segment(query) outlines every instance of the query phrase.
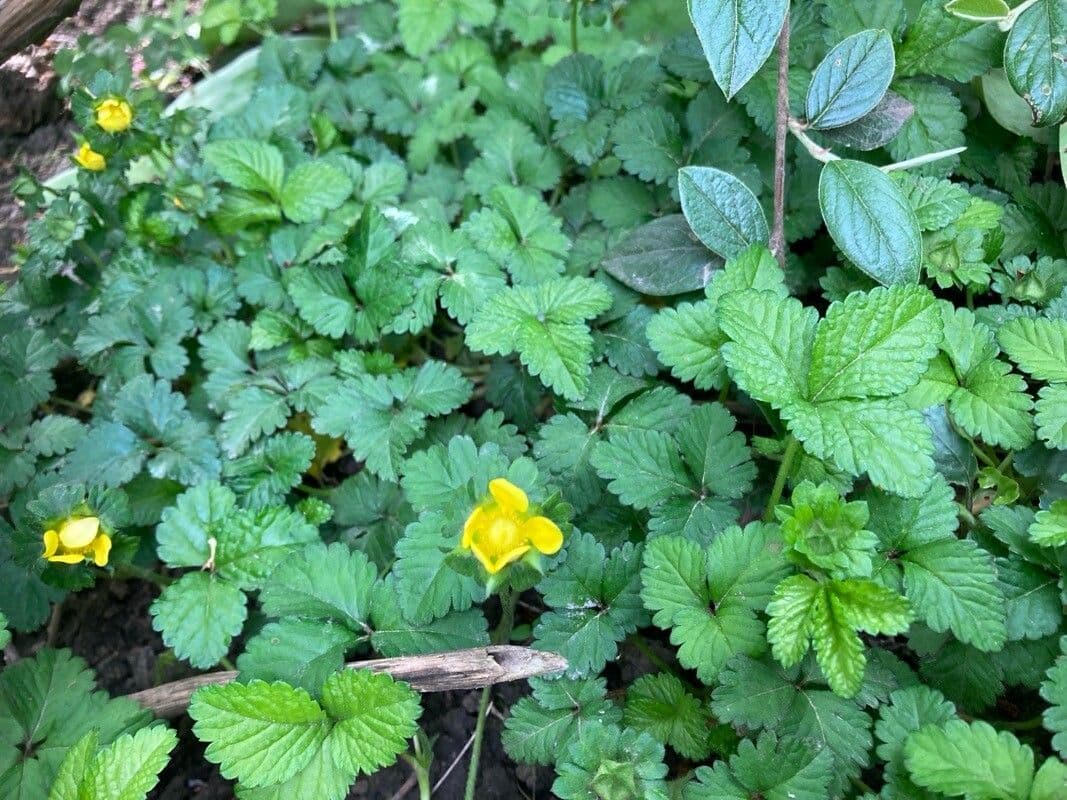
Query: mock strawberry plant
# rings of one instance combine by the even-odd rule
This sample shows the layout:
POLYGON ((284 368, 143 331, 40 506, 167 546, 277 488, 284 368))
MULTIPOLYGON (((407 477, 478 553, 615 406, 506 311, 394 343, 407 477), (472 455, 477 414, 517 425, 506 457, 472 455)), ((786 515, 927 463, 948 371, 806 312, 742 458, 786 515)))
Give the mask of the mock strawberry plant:
MULTIPOLYGON (((206 754, 245 800, 343 800, 355 779, 405 758, 429 798, 433 742, 420 729, 421 700, 407 684, 357 662, 511 643, 560 654, 567 669, 530 680, 531 693, 505 709, 504 748, 515 762, 552 766, 561 800, 821 798, 1063 800, 1067 792, 1067 193, 1062 160, 1067 99, 1067 4, 1062 0, 689 0, 411 0, 323 3, 329 38, 273 34, 301 4, 208 0, 197 27, 164 17, 118 30, 58 60, 78 127, 67 176, 16 183, 31 222, 16 281, 0 295, 0 642, 14 659, 0 674, 0 797, 84 800, 146 797, 177 738, 132 702, 94 692, 91 671, 67 650, 34 646, 53 609, 108 580, 135 578, 159 584, 149 614, 165 648, 191 672, 233 668, 238 681, 197 690, 187 709, 206 754), (213 45, 262 39, 256 48, 169 105, 162 94, 213 45), (131 34, 152 41, 143 70, 132 73, 124 49, 131 34)), ((491 688, 483 689, 470 752, 465 797, 476 797, 491 688)))

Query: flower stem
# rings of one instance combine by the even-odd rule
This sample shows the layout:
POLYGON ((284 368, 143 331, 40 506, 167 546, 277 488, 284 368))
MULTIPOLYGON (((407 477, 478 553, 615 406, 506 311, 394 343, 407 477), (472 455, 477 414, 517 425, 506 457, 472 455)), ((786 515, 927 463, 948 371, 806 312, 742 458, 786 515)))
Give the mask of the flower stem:
POLYGON ((170 585, 173 581, 171 577, 160 574, 148 569, 131 564, 121 564, 116 566, 115 571, 115 577, 119 579, 138 579, 153 583, 164 588, 170 585))
POLYGON ((770 496, 763 517, 764 523, 773 521, 775 508, 781 498, 787 478, 792 468, 793 463, 800 448, 800 442, 791 434, 786 441, 786 446, 770 496))
MULTIPOLYGON (((468 769, 464 800, 473 800, 477 784, 479 765, 488 707, 490 700, 491 686, 485 686, 482 691, 480 699, 470 763, 468 769)), ((502 616, 492 636, 493 643, 498 644, 508 641, 513 626, 515 611, 519 594, 507 586, 501 592, 502 616)))
POLYGON ((327 5, 327 16, 329 28, 329 33, 331 42, 335 42, 338 41, 338 28, 336 16, 336 11, 333 5, 327 5))

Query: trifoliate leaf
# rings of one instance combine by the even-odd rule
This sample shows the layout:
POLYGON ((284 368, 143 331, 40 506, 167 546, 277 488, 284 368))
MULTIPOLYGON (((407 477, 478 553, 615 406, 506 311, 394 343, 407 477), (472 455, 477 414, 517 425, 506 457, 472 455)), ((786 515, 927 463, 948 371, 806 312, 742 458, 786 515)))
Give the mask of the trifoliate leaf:
POLYGON ((607 554, 605 549, 591 534, 583 534, 568 540, 565 557, 557 568, 543 579, 538 586, 551 610, 543 613, 534 630, 534 647, 560 653, 568 660, 568 675, 576 677, 599 673, 607 662, 616 660, 618 644, 646 620, 639 595, 639 574, 633 570, 641 551, 628 544, 607 554))
POLYGON ((187 661, 196 668, 205 669, 215 665, 227 654, 233 637, 241 632, 246 616, 246 596, 236 585, 207 572, 191 572, 182 576, 177 582, 166 587, 152 605, 153 628, 162 634, 165 645, 173 649, 176 656, 187 661))
POLYGON ((642 676, 627 688, 624 722, 627 727, 646 732, 687 758, 698 759, 706 758, 710 751, 709 734, 709 718, 700 701, 689 692, 678 678, 668 673, 642 676))
POLYGON ((798 800, 821 800, 826 797, 832 773, 833 757, 829 749, 815 750, 806 743, 793 739, 779 739, 772 733, 764 731, 755 743, 748 739, 741 740, 736 753, 727 760, 718 761, 713 767, 701 767, 696 770, 696 782, 687 785, 684 797, 688 800, 748 800, 752 797, 787 798, 798 800))
POLYGON ((209 686, 197 690, 190 701, 189 714, 195 721, 194 731, 198 738, 209 743, 204 757, 213 763, 219 764, 222 774, 252 788, 282 782, 292 777, 311 761, 330 733, 331 723, 326 713, 306 692, 280 682, 269 684, 261 681, 247 683, 209 686))
POLYGON ((927 725, 909 736, 905 743, 905 762, 912 780, 917 784, 951 796, 963 795, 974 798, 1028 798, 1034 774, 1034 758, 1032 750, 1007 731, 998 732, 986 722, 978 721, 969 724, 960 720, 950 720, 941 725, 927 725))
POLYGON ((406 449, 424 432, 427 418, 449 413, 467 401, 472 385, 456 368, 437 361, 427 361, 422 366, 391 375, 363 375, 349 379, 339 384, 336 389, 312 415, 312 424, 317 431, 331 436, 344 437, 351 447, 356 458, 364 462, 370 471, 382 478, 396 481, 406 449))
POLYGON ((584 394, 592 353, 592 339, 585 321, 607 310, 611 304, 610 294, 599 284, 586 278, 559 278, 545 281, 535 286, 523 286, 508 288, 494 296, 477 312, 466 330, 468 347, 489 354, 517 352, 531 374, 541 378, 542 383, 568 399, 577 400, 584 394))
POLYGON ((421 713, 418 696, 408 685, 397 681, 387 674, 373 673, 368 670, 341 670, 328 678, 322 688, 322 706, 336 723, 331 731, 329 745, 336 764, 353 776, 361 772, 369 774, 396 761, 398 755, 407 749, 407 741, 417 730, 416 721, 421 713))
POLYGON ((566 752, 567 748, 582 727, 594 721, 612 724, 621 722, 622 710, 607 698, 605 681, 601 678, 557 679, 531 678, 530 682, 533 692, 532 697, 524 697, 512 706, 502 737, 503 746, 512 758, 528 763, 551 764, 566 752))
POLYGON ((473 214, 461 229, 475 246, 486 254, 501 267, 507 270, 517 284, 534 284, 554 278, 563 271, 564 261, 571 241, 563 234, 560 221, 552 215, 547 205, 532 193, 502 184, 493 189, 487 197, 487 207, 473 214))
POLYGON ((552 786, 552 792, 562 800, 583 800, 596 797, 641 798, 645 800, 667 800, 668 795, 665 780, 664 746, 647 734, 597 721, 582 726, 566 751, 557 762, 557 777, 552 786))

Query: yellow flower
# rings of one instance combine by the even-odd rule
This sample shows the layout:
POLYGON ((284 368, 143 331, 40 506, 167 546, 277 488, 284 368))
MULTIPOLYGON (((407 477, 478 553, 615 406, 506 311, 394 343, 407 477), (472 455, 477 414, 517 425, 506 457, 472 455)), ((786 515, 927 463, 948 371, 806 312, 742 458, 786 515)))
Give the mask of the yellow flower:
POLYGON ((133 110, 131 106, 126 100, 118 98, 107 98, 98 103, 95 107, 95 119, 100 128, 110 133, 117 133, 125 131, 130 127, 133 117, 133 110))
POLYGON ((509 564, 522 558, 533 549, 548 555, 558 552, 562 545, 563 533, 551 519, 529 513, 529 501, 524 491, 504 478, 497 478, 489 482, 490 496, 473 510, 464 525, 461 546, 471 551, 490 574, 495 574, 509 564))
POLYGON ((94 151, 88 143, 83 143, 78 150, 74 157, 75 162, 85 169, 92 171, 101 171, 105 169, 106 165, 106 160, 101 154, 94 151))
POLYGON ((49 561, 67 564, 77 564, 85 560, 91 560, 99 567, 107 564, 111 546, 111 538, 101 530, 99 517, 91 517, 69 518, 60 525, 58 530, 50 529, 43 533, 44 549, 42 557, 49 561))

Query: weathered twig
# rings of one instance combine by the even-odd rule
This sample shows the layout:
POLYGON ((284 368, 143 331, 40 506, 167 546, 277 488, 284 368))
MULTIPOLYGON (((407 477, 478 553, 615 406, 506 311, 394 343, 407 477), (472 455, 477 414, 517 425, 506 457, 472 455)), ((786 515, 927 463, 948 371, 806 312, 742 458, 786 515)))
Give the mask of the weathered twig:
POLYGON ((27 45, 40 43, 61 22, 76 12, 82 0, 0 0, 0 64, 27 45))
MULTIPOLYGON (((407 681, 417 692, 426 693, 453 690, 467 690, 564 671, 567 666, 566 660, 557 654, 511 645, 492 646, 418 656, 349 662, 348 667, 388 673, 397 679, 407 681)), ((200 687, 232 682, 238 674, 233 671, 219 671, 196 676, 137 692, 128 696, 161 718, 174 718, 185 712, 192 694, 200 687)))
POLYGON ((780 265, 784 270, 786 259, 785 234, 784 230, 786 177, 786 143, 788 138, 789 108, 789 67, 790 19, 787 13, 778 41, 778 78, 775 132, 775 147, 773 229, 770 242, 771 248, 780 265))

